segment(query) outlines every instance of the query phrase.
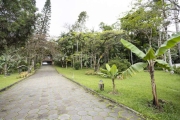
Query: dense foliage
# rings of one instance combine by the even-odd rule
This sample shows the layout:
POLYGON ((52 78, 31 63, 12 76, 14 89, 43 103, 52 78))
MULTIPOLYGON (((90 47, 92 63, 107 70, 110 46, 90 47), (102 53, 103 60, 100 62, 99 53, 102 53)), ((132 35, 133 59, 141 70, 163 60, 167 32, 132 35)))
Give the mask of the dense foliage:
POLYGON ((74 65, 75 70, 79 70, 81 66, 80 62, 75 62, 74 65))
POLYGON ((178 67, 174 69, 175 73, 180 75, 180 67, 178 67))
POLYGON ((21 66, 22 64, 26 66, 27 67, 29 72, 33 69, 36 68, 36 63, 41 63, 42 59, 43 61, 44 56, 51 54, 55 54, 56 44, 52 41, 47 41, 47 38, 48 32, 51 13, 51 7, 50 0, 46 0, 42 13, 37 13, 36 2, 35 0, 1 0, 0 3, 0 24, 1 22, 0 29, 0 62, 1 60, 0 67, 0 71, 6 75, 10 73, 10 72, 14 72, 17 71, 17 67, 21 66))
POLYGON ((3 47, 8 46, 8 47, 13 46, 17 46, 24 45, 25 42, 28 38, 30 36, 33 34, 35 27, 36 16, 35 13, 37 9, 36 10, 35 4, 35 0, 1 0, 0 3, 0 41, 0 45, 1 53, 5 48, 3 47))
MULTIPOLYGON (((129 60, 117 58, 115 59, 113 59, 108 62, 108 63, 111 67, 114 63, 116 65, 119 72, 125 71, 128 67, 130 67, 131 64, 127 61, 129 60)), ((105 69, 105 65, 106 64, 102 65, 102 68, 105 69)))

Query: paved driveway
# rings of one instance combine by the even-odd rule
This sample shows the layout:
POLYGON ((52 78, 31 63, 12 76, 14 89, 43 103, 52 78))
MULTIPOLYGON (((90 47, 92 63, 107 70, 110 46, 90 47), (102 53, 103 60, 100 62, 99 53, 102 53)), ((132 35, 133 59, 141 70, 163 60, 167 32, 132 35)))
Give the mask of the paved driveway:
POLYGON ((43 120, 49 119, 49 120, 53 119, 58 120, 56 119, 65 120, 128 120, 142 120, 137 115, 126 109, 121 107, 115 106, 107 100, 103 100, 91 94, 86 91, 81 87, 70 81, 58 74, 52 66, 42 66, 40 70, 38 70, 36 74, 17 84, 12 87, 4 92, 0 93, 0 119, 7 120, 15 119, 16 120, 22 119, 29 120, 36 119, 34 120, 45 119, 43 120))

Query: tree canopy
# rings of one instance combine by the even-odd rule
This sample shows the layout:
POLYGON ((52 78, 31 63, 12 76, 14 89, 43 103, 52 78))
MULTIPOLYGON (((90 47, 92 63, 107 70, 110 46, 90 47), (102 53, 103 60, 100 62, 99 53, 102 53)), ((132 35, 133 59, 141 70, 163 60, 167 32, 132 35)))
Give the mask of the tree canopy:
POLYGON ((11 46, 13 45, 18 46, 25 43, 25 42, 29 36, 33 34, 35 27, 36 16, 35 13, 37 9, 36 10, 35 4, 35 0, 1 0, 0 3, 0 43, 1 48, 0 49, 2 50, 4 49, 4 45, 11 46))

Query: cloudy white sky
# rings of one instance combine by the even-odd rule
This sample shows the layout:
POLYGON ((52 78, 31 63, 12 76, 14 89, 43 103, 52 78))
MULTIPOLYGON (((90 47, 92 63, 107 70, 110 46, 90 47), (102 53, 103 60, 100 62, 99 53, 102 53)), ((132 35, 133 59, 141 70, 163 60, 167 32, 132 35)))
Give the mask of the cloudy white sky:
MULTIPOLYGON (((107 24, 112 24, 116 22, 118 17, 124 12, 128 11, 131 7, 131 1, 133 0, 51 0, 51 21, 50 30, 49 32, 51 36, 59 36, 65 29, 64 27, 65 23, 69 24, 73 24, 78 19, 78 15, 83 11, 86 11, 89 17, 87 22, 86 25, 89 29, 95 28, 93 29, 98 30, 99 28, 98 26, 100 22, 103 22, 107 24)), ((43 7, 46 0, 36 0, 36 4, 37 8, 41 11, 43 7)))

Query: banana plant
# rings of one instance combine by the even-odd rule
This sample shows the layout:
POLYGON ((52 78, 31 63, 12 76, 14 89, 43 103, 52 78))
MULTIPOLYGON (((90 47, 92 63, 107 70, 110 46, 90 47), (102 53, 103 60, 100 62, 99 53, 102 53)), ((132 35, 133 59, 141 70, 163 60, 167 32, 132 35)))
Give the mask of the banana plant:
POLYGON ((106 69, 102 69, 101 67, 100 71, 101 69, 101 73, 100 74, 104 76, 111 77, 113 86, 113 93, 115 93, 115 81, 114 83, 116 76, 117 78, 118 73, 118 69, 117 69, 116 65, 112 65, 112 67, 109 66, 109 64, 106 64, 106 69))
POLYGON ((7 74, 10 68, 17 65, 20 61, 22 58, 18 53, 19 49, 15 50, 16 49, 9 49, 11 48, 7 49, 7 47, 5 51, 0 57, 0 67, 3 67, 4 75, 7 76, 7 74))
POLYGON ((147 52, 148 53, 145 53, 129 42, 123 39, 121 39, 121 43, 127 48, 130 50, 140 58, 147 62, 146 63, 140 62, 142 63, 137 63, 131 66, 127 70, 122 73, 122 75, 125 79, 126 76, 131 76, 135 73, 140 70, 143 70, 143 67, 146 67, 148 64, 150 77, 151 79, 151 83, 153 99, 153 105, 154 105, 159 108, 159 105, 157 96, 155 80, 154 75, 154 67, 155 63, 159 66, 163 68, 168 69, 170 70, 171 68, 168 63, 167 63, 163 60, 157 58, 161 56, 167 51, 167 50, 173 47, 179 42, 180 42, 180 34, 178 34, 169 39, 163 44, 159 47, 159 49, 155 52, 151 46, 147 52))
POLYGON ((3 55, 1 57, 1 62, 3 63, 1 63, 4 67, 4 75, 7 76, 7 73, 10 66, 8 66, 11 62, 13 56, 12 56, 8 54, 3 53, 3 55))

